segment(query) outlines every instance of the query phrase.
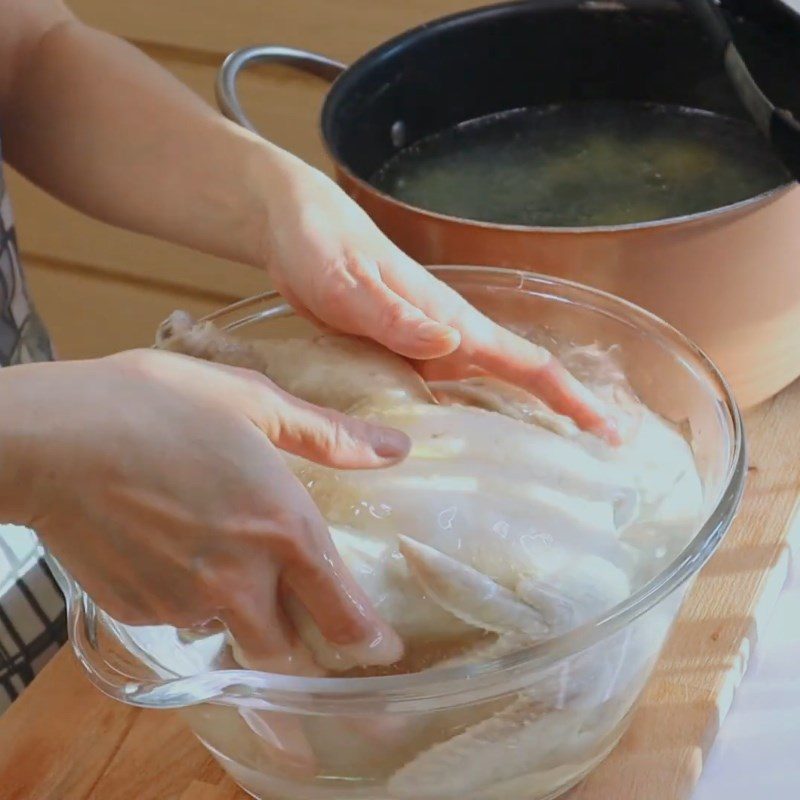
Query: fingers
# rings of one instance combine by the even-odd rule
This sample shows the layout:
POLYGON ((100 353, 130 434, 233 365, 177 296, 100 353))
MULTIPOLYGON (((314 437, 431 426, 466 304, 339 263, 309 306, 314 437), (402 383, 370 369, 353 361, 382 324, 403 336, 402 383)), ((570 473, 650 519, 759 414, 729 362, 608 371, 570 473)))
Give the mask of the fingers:
POLYGON ((299 484, 304 499, 289 496, 292 492, 287 491, 287 508, 302 509, 302 514, 287 517, 284 524, 288 551, 283 560, 284 565, 282 580, 294 596, 307 610, 325 638, 338 645, 353 646, 370 659, 367 663, 392 663, 402 656, 402 642, 394 631, 378 616, 367 597, 345 566, 333 544, 325 521, 299 484))
MULTIPOLYGON (((295 675, 319 675, 321 670, 303 644, 282 609, 300 603, 325 638, 356 657, 356 663, 390 664, 402 657, 403 647, 400 638, 378 615, 340 558, 332 542, 324 520, 298 483, 302 497, 294 497, 294 487, 282 487, 287 509, 303 508, 303 512, 286 514, 276 522, 278 529, 263 541, 269 542, 269 552, 264 554, 264 561, 277 557, 281 573, 279 591, 273 578, 264 579, 264 570, 259 571, 257 580, 240 584, 248 588, 225 607, 220 616, 234 639, 234 656, 239 663, 251 669, 295 675)), ((254 563, 261 563, 262 559, 254 557, 254 563)))
POLYGON ((390 626, 382 620, 372 608, 368 599, 340 561, 333 548, 326 553, 321 564, 306 564, 288 568, 284 573, 288 584, 297 598, 310 614, 320 631, 327 640, 342 647, 358 664, 391 664, 402 658, 403 648, 401 640, 390 626))
MULTIPOLYGON (((287 621, 276 605, 277 598, 273 595, 271 601, 246 609, 235 608, 226 613, 227 626, 234 640, 234 656, 239 664, 248 668, 271 673, 316 676, 323 674, 309 654, 289 630, 287 621)), ((242 708, 238 711, 246 725, 258 738, 261 748, 271 760, 276 762, 291 775, 306 776, 313 774, 316 766, 316 759, 299 720, 287 714, 242 708)), ((274 581, 270 588, 275 591, 274 581)))
POLYGON ((330 409, 325 409, 303 401, 285 392, 266 379, 254 381, 250 379, 256 392, 256 414, 251 417, 277 447, 288 452, 326 466, 343 469, 367 469, 384 467, 398 462, 407 456, 411 446, 409 437, 400 431, 366 422, 330 409))
POLYGON ((530 392, 540 398, 555 412, 572 418, 579 428, 597 435, 613 444, 618 444, 619 435, 615 425, 598 398, 567 371, 548 351, 509 331, 491 322, 485 336, 479 336, 469 341, 472 364, 530 392))
POLYGON ((488 375, 487 371, 472 364, 459 352, 452 356, 428 361, 418 361, 414 362, 415 369, 427 383, 443 381, 453 381, 474 378, 484 377, 488 375))
POLYGON ((573 376, 554 358, 531 378, 531 390, 555 411, 571 418, 580 429, 594 434, 614 446, 618 446, 622 441, 617 424, 600 400, 573 376))
POLYGON ((230 633, 235 643, 233 650, 236 661, 247 668, 282 674, 294 674, 293 645, 287 632, 275 611, 275 599, 257 604, 250 603, 234 606, 221 612, 220 617, 230 633))
MULTIPOLYGON (((397 295, 410 302, 428 317, 448 326, 463 336, 465 329, 462 323, 464 315, 472 313, 474 317, 485 319, 457 292, 426 269, 398 250, 392 260, 380 268, 381 280, 397 295)), ((480 319, 471 319, 474 324, 480 319)))
POLYGON ((371 338, 394 352, 409 358, 424 359, 441 357, 456 350, 461 339, 458 331, 426 314, 417 303, 411 302, 396 292, 383 281, 376 267, 356 264, 352 269, 352 273, 335 277, 337 284, 326 296, 327 318, 339 328, 353 334, 371 338))
POLYGON ((289 601, 300 603, 327 640, 358 654, 359 663, 391 664, 403 655, 402 641, 378 615, 342 561, 331 540, 327 525, 299 482, 289 475, 289 481, 278 486, 284 513, 272 512, 266 529, 258 523, 253 532, 257 549, 238 573, 236 584, 220 579, 215 584, 222 587, 219 616, 234 639, 234 657, 243 666, 268 672, 301 675, 320 675, 320 670, 284 611, 289 601))
MULTIPOLYGON (((402 655, 402 643, 392 629, 376 614, 368 599, 344 565, 331 540, 326 522, 298 479, 273 455, 275 463, 266 465, 267 472, 257 478, 256 490, 262 498, 263 510, 254 517, 251 530, 243 532, 249 539, 266 545, 265 558, 274 558, 282 568, 282 579, 307 610, 325 637, 336 644, 355 645, 372 654, 378 663, 392 663, 402 655)), ((243 411, 278 447, 332 466, 358 468, 384 466, 406 456, 411 443, 403 433, 386 429, 296 399, 256 373, 230 368, 225 371, 238 383, 232 384, 243 399, 243 411)), ((244 587, 262 600, 228 606, 223 620, 249 659, 272 658, 272 653, 288 653, 292 643, 280 619, 264 610, 275 607, 274 589, 253 591, 256 581, 244 587)))
POLYGON ((358 333, 371 337, 389 349, 407 358, 420 359, 438 358, 454 352, 460 344, 460 335, 455 329, 433 319, 417 307, 396 293, 380 280, 366 282, 363 286, 365 304, 362 308, 368 309, 369 313, 362 321, 362 328, 358 333))
POLYGON ((507 330, 473 308, 451 288, 408 259, 386 272, 386 279, 401 295, 418 298, 421 307, 426 313, 451 325, 461 332, 461 346, 453 358, 444 359, 438 367, 432 364, 422 370, 426 378, 438 378, 487 372, 529 391, 541 399, 556 412, 571 417, 582 430, 591 432, 616 445, 619 441, 619 435, 615 425, 594 395, 576 379, 546 350, 507 330))
POLYGON ((277 596, 277 570, 260 569, 254 581, 242 583, 250 587, 248 591, 242 591, 228 599, 219 615, 234 640, 233 653, 238 663, 247 668, 282 674, 314 674, 315 670, 311 657, 300 644, 279 608, 277 596))
POLYGON ((292 308, 296 315, 304 319, 309 322, 321 331, 327 333, 337 333, 336 329, 326 323, 306 307, 304 303, 288 285, 284 284, 276 287, 285 300, 292 308))

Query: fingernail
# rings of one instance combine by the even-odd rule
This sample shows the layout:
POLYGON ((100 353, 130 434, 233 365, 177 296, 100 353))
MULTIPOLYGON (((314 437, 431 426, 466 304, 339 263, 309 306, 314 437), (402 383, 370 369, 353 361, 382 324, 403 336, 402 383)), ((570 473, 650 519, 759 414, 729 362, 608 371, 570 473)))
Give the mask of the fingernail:
POLYGON ((369 650, 372 654, 374 663, 385 665, 390 665, 395 663, 403 657, 404 653, 404 645, 402 640, 398 634, 389 626, 385 626, 372 641, 369 646, 369 650))
POLYGON ((387 625, 380 625, 375 627, 365 639, 356 643, 341 646, 356 663, 368 666, 387 666, 397 662, 403 657, 404 649, 403 641, 393 629, 387 625))
POLYGON ((622 445, 622 437, 618 426, 615 420, 607 418, 604 423, 602 434, 603 438, 612 446, 616 447, 622 445))
POLYGON ((417 329, 417 337, 424 342, 439 342, 445 340, 455 340, 456 342, 460 340, 460 334, 454 329, 448 326, 432 320, 428 320, 421 323, 417 329))
POLYGON ((372 444, 375 454, 381 458, 388 459, 397 459, 405 457, 411 449, 411 439, 405 434, 400 431, 389 428, 384 428, 379 430, 373 440, 372 444))

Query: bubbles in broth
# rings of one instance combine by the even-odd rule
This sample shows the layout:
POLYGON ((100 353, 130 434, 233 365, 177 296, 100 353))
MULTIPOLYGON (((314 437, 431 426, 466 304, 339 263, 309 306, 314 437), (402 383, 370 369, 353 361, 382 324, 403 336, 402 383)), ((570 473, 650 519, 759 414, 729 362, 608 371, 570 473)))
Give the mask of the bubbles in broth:
POLYGON ((733 204, 769 190, 790 180, 788 173, 752 124, 693 109, 648 104, 600 102, 527 108, 479 118, 421 140, 395 154, 370 180, 376 188, 406 203, 443 214, 487 222, 535 226, 590 226, 627 224, 683 216, 733 204))

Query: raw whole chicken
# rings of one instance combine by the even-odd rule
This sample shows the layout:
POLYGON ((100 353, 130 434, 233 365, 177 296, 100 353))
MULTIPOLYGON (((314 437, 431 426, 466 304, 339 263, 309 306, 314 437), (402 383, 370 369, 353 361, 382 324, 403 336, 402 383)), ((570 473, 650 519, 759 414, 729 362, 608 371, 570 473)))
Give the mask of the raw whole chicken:
MULTIPOLYGON (((426 383, 404 359, 360 338, 320 335, 311 339, 245 341, 176 311, 159 329, 156 346, 211 361, 255 369, 300 398, 404 431, 414 444, 407 460, 383 470, 344 471, 326 468, 289 455, 286 459, 322 511, 338 551, 377 609, 404 640, 406 655, 395 671, 413 671, 490 661, 595 620, 624 600, 685 545, 685 535, 696 529, 703 511, 703 494, 691 448, 677 431, 628 395, 610 391, 605 399, 626 417, 624 444, 615 448, 585 433, 527 393, 487 377, 426 383)), ((523 742, 547 731, 577 747, 589 711, 613 696, 613 683, 625 683, 624 666, 641 670, 644 653, 665 630, 652 630, 653 638, 626 643, 622 657, 578 659, 556 705, 550 698, 561 675, 544 676, 536 687, 453 737, 432 745, 396 771, 387 785, 395 797, 437 796, 431 787, 446 786, 450 796, 472 797, 488 779, 494 787, 537 768, 523 742), (504 755, 489 771, 475 753, 489 741, 504 755)), ((381 674, 343 648, 328 643, 301 608, 290 608, 294 623, 318 665, 330 673, 381 674)), ((628 710, 624 703, 613 712, 621 717, 628 710)))

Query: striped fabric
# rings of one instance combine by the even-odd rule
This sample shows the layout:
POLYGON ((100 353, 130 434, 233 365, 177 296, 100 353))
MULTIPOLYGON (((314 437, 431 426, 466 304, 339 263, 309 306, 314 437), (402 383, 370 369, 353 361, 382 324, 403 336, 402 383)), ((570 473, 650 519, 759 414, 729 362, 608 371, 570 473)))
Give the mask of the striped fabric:
POLYGON ((52 360, 53 352, 46 331, 28 298, 27 288, 19 259, 10 201, 1 170, 0 173, 0 366, 4 366, 39 361, 52 360))
POLYGON ((15 699, 66 639, 66 623, 63 597, 41 555, 41 548, 33 532, 16 526, 2 525, 0 529, 0 713, 15 699))
MULTIPOLYGON (((66 639, 66 623, 63 599, 42 557, 41 548, 34 534, 27 529, 3 524, 0 518, 0 714, 10 704, 66 639)), ((0 367, 53 359, 53 353, 46 331, 30 303, 19 258, 9 197, 0 170, 0 367)))

